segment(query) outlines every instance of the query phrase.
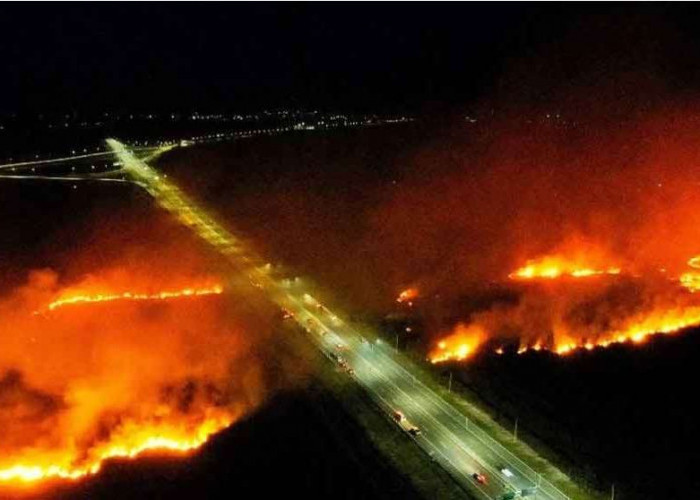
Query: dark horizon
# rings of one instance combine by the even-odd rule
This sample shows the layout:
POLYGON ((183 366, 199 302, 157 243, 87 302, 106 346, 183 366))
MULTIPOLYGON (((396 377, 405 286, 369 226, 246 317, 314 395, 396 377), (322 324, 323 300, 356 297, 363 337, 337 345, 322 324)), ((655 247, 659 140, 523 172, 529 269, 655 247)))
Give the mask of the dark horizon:
MULTIPOLYGON (((41 12, 27 6, 4 6, 0 29, 0 52, 9 71, 1 84, 0 110, 12 112, 121 109, 151 111, 232 109, 243 110, 277 107, 315 108, 328 106, 339 108, 406 107, 461 94, 454 86, 464 84, 465 70, 471 77, 483 73, 521 14, 531 10, 521 7, 474 6, 457 9, 458 15, 445 15, 451 9, 426 12, 425 8, 380 5, 371 7, 278 5, 63 5, 41 7, 41 12), (460 67, 460 59, 467 55, 469 68, 460 67)), ((473 94, 476 83, 465 90, 473 94)))
POLYGON ((664 56, 680 47, 689 57, 698 52, 698 9, 664 5, 638 7, 632 12, 619 6, 504 4, 476 4, 432 7, 379 4, 358 6, 302 5, 81 5, 3 6, 0 21, 0 53, 8 71, 0 83, 0 113, 36 113, 240 111, 287 108, 356 111, 420 111, 470 106, 499 92, 515 93, 514 98, 546 96, 548 87, 561 84, 561 75, 584 81, 584 75, 619 75, 631 71, 663 75, 664 79, 683 88, 696 88, 697 73, 690 62, 668 62, 664 56))

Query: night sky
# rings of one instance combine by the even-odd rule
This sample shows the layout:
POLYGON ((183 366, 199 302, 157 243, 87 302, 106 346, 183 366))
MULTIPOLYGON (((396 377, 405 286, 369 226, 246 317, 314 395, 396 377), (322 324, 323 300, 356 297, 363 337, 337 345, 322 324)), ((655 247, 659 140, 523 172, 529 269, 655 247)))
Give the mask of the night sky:
POLYGON ((4 5, 0 8, 0 54, 5 70, 0 81, 0 112, 24 112, 128 110, 159 111, 182 110, 237 110, 288 107, 364 110, 420 110, 439 106, 468 105, 503 88, 510 92, 542 92, 542 87, 580 78, 584 73, 595 78, 634 71, 644 74, 661 74, 674 85, 697 82, 693 55, 698 55, 698 9, 670 6, 618 6, 505 4, 419 5, 378 4, 352 5, 119 4, 101 5, 72 4, 4 5))

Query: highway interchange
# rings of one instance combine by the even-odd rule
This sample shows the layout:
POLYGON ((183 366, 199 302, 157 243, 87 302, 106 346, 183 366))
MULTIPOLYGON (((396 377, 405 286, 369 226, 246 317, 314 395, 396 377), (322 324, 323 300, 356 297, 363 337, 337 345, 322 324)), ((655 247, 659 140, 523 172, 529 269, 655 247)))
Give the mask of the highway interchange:
POLYGON ((242 241, 203 211, 197 204, 164 176, 131 153, 127 146, 113 139, 107 139, 107 145, 117 156, 124 172, 153 196, 157 202, 247 273, 252 283, 265 291, 269 298, 282 308, 308 332, 311 339, 326 355, 345 369, 368 393, 389 417, 399 410, 409 422, 421 429, 420 435, 410 437, 434 460, 440 464, 468 491, 476 498, 498 500, 521 497, 558 500, 570 498, 493 439, 435 392, 418 380, 403 365, 401 356, 392 347, 364 336, 307 293, 301 281, 274 276, 262 260, 245 247, 242 241), (485 482, 478 481, 474 474, 483 474, 485 482))

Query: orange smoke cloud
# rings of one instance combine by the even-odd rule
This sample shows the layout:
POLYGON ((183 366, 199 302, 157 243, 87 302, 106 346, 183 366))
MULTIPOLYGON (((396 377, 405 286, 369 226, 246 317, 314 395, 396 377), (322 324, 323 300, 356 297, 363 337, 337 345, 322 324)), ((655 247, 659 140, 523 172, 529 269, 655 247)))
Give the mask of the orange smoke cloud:
POLYGON ((212 435, 232 423, 260 403, 265 388, 259 363, 250 355, 252 346, 245 322, 232 319, 221 285, 211 278, 200 278, 191 285, 173 272, 156 278, 122 269, 91 276, 76 285, 60 288, 57 275, 50 271, 33 271, 27 284, 0 300, 0 336, 3 348, 0 352, 0 425, 4 433, 0 445, 0 488, 48 479, 75 479, 98 472, 106 459, 120 457, 132 457, 152 451, 182 454, 198 447, 212 435), (54 311, 50 314, 31 314, 35 310, 54 311), (157 300, 179 297, 184 300, 157 300))
POLYGON ((536 347, 562 353, 623 341, 640 342, 656 332, 667 333, 698 325, 696 292, 700 287, 699 259, 692 258, 700 253, 700 185, 696 179, 700 155, 699 103, 681 102, 670 95, 636 109, 630 100, 622 110, 614 100, 573 88, 543 105, 527 103, 505 109, 495 105, 473 125, 460 124, 449 137, 435 140, 419 154, 388 202, 376 210, 372 235, 385 264, 401 282, 417 282, 427 296, 441 295, 427 331, 440 332, 459 322, 481 328, 492 346, 502 339, 522 350, 536 347))
MULTIPOLYGON (((672 334, 687 328, 700 325, 700 301, 674 282, 661 278, 652 281, 640 278, 629 278, 616 282, 587 282, 573 283, 569 281, 548 280, 547 287, 536 287, 525 290, 516 304, 495 304, 491 309, 473 314, 471 320, 458 330, 465 332, 478 332, 480 343, 490 340, 490 345, 501 345, 495 349, 500 355, 507 346, 516 344, 518 353, 546 350, 563 356, 581 348, 588 350, 622 343, 641 344, 654 335, 672 334)), ((433 362, 467 359, 459 355, 460 335, 453 334, 439 341, 430 357, 433 362)), ((466 353, 473 354, 471 347, 466 353)))

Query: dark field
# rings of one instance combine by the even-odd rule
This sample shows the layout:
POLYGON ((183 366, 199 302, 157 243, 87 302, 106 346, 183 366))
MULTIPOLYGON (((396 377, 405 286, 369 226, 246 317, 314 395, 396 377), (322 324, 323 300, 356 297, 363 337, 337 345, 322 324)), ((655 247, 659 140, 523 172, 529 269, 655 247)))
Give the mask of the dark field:
POLYGON ((609 491, 612 484, 616 484, 616 498, 690 498, 700 483, 694 472, 700 438, 696 423, 700 415, 693 396, 697 388, 696 360, 700 354, 700 335, 696 328, 675 336, 654 339, 641 346, 620 346, 573 354, 564 358, 542 353, 529 353, 525 355, 481 356, 461 366, 450 367, 464 385, 491 409, 503 425, 511 429, 518 417, 519 434, 524 440, 544 445, 561 457, 563 469, 584 483, 603 491, 609 491))
POLYGON ((390 264, 391 257, 382 251, 381 243, 373 239, 374 210, 390 197, 400 182, 407 162, 425 138, 422 125, 411 124, 324 133, 293 133, 277 137, 243 140, 231 143, 178 150, 161 158, 158 164, 165 172, 172 173, 182 185, 251 239, 262 254, 303 271, 322 284, 331 284, 348 303, 360 310, 383 308, 393 301, 395 291, 406 285, 407 275, 390 264))

